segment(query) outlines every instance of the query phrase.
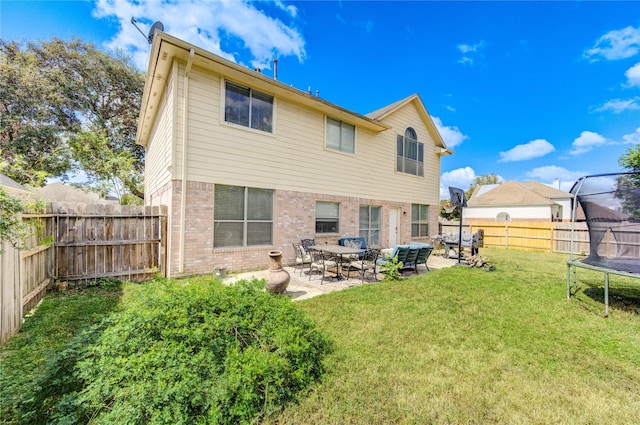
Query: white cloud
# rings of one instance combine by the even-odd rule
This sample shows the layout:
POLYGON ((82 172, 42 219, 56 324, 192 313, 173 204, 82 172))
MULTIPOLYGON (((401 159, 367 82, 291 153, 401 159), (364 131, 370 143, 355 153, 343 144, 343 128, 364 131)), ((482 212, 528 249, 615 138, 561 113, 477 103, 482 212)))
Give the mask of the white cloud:
POLYGON ((630 87, 636 86, 640 86, 640 63, 637 63, 626 71, 625 75, 627 78, 627 85, 632 86, 630 87))
POLYGON ((550 143, 543 139, 537 139, 524 144, 518 145, 508 151, 499 153, 500 157, 499 162, 510 162, 526 160, 541 157, 556 150, 555 147, 550 143))
POLYGON ((277 1, 275 12, 283 16, 279 19, 268 16, 248 1, 162 0, 97 0, 94 16, 101 18, 116 18, 120 25, 120 30, 106 45, 112 49, 119 48, 129 54, 140 69, 146 69, 148 60, 149 46, 147 42, 130 22, 131 18, 135 17, 143 32, 147 32, 154 21, 161 21, 164 25, 165 32, 226 58, 236 62, 246 60, 252 68, 261 68, 270 69, 273 57, 293 56, 302 61, 306 56, 304 39, 294 26, 285 24, 282 19, 295 21, 297 14, 296 8, 277 1))
POLYGON ((614 99, 607 102, 603 105, 594 110, 598 112, 602 112, 610 110, 617 114, 621 113, 628 110, 636 110, 640 109, 640 103, 639 105, 640 98, 638 97, 627 99, 614 99))
POLYGON ((460 44, 456 46, 458 50, 462 53, 462 58, 458 59, 458 63, 465 64, 473 65, 475 61, 475 57, 479 56, 482 57, 482 51, 486 46, 485 41, 481 41, 475 44, 460 44))
POLYGON ((440 118, 433 116, 432 115, 432 119, 438 131, 445 142, 445 143, 448 148, 452 148, 459 145, 469 137, 465 135, 455 126, 444 126, 440 118))
POLYGON ((569 191, 575 182, 581 177, 589 174, 588 172, 582 171, 570 171, 565 168, 556 166, 544 166, 542 167, 538 167, 531 170, 526 173, 526 177, 546 184, 557 189, 559 184, 560 190, 569 191))
POLYGON ((459 168, 442 174, 440 180, 440 199, 447 199, 450 197, 449 190, 449 186, 459 188, 465 190, 475 181, 476 175, 473 169, 467 166, 463 168, 459 168))
POLYGON ((623 142, 621 143, 626 144, 640 144, 640 128, 637 128, 635 132, 630 134, 624 135, 622 136, 623 142))
POLYGON ((589 131, 583 131, 579 137, 574 140, 572 144, 572 148, 570 152, 573 155, 579 155, 591 151, 595 147, 604 145, 608 143, 607 139, 597 133, 589 131))
POLYGON ((640 50, 640 29, 629 26, 621 30, 614 30, 609 32, 598 39, 593 47, 585 52, 584 56, 594 61, 601 57, 612 60, 627 58, 636 55, 640 50))

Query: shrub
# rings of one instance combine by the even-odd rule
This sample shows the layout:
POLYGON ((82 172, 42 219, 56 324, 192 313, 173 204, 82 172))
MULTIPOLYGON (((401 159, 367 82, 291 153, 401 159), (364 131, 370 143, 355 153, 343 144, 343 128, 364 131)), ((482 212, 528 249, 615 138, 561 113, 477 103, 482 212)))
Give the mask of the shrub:
POLYGON ((63 422, 132 423, 143 424, 166 423, 242 423, 253 422, 280 410, 284 405, 297 399, 298 394, 324 373, 322 361, 331 346, 327 337, 317 330, 313 322, 297 310, 290 299, 264 292, 264 281, 241 282, 231 288, 215 281, 202 284, 169 282, 158 280, 136 294, 136 298, 128 308, 111 316, 100 334, 79 363, 78 375, 86 385, 82 391, 69 393, 59 404, 56 418, 63 422))
POLYGON ((385 275, 385 280, 389 280, 394 281, 400 280, 402 276, 401 270, 403 266, 403 262, 399 261, 397 256, 390 258, 382 265, 382 270, 385 275))

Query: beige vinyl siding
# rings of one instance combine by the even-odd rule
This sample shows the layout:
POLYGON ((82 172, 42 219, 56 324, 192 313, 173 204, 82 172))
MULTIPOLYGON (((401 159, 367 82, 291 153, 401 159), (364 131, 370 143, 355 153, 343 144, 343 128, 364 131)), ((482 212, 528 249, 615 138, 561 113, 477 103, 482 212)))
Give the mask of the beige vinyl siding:
POLYGON ((162 95, 163 98, 160 104, 158 114, 154 122, 150 140, 145 155, 145 193, 154 193, 169 182, 171 178, 170 168, 172 160, 172 150, 174 131, 174 108, 171 107, 174 105, 174 81, 170 78, 162 95))
MULTIPOLYGON (((188 180, 216 183, 389 200, 399 202, 438 203, 437 171, 432 175, 437 159, 430 156, 434 146, 413 105, 406 106, 410 113, 390 116, 393 125, 407 121, 418 131, 420 141, 425 143, 426 178, 417 177, 395 172, 396 132, 391 130, 378 133, 356 128, 356 154, 352 155, 325 149, 325 115, 282 99, 276 95, 274 101, 274 133, 265 133, 224 122, 224 79, 207 71, 193 67, 189 78, 188 143, 188 180)), ((176 162, 178 169, 181 162, 181 130, 177 130, 176 162)), ((176 102, 178 110, 178 118, 182 116, 182 98, 176 102)), ((178 87, 181 95, 183 66, 181 65, 178 87)))
POLYGON ((434 205, 439 203, 439 184, 440 160, 438 156, 435 152, 437 151, 435 142, 425 126, 418 111, 413 103, 409 103, 383 120, 383 123, 392 127, 389 131, 393 133, 393 153, 392 151, 393 162, 392 167, 395 173, 396 161, 396 138, 398 134, 403 135, 407 127, 411 127, 416 131, 418 143, 419 142, 424 144, 424 177, 413 176, 398 172, 394 174, 413 180, 411 181, 416 185, 412 187, 416 190, 403 200, 408 202, 434 205))

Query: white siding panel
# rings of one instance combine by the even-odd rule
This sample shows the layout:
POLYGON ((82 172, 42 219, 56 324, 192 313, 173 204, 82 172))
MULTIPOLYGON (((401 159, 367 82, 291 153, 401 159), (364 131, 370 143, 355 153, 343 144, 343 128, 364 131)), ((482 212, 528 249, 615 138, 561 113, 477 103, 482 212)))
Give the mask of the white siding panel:
POLYGON ((171 78, 170 78, 162 95, 163 98, 160 104, 158 114, 154 122, 153 127, 145 155, 145 192, 150 193, 154 193, 169 182, 171 178, 170 168, 172 157, 172 147, 174 126, 173 123, 174 87, 171 78))
MULTIPOLYGON (((393 162, 392 167, 395 172, 396 138, 398 134, 403 135, 406 128, 411 127, 416 131, 418 142, 424 143, 424 178, 419 178, 415 177, 416 181, 415 189, 423 192, 419 195, 421 200, 414 199, 410 202, 418 202, 432 205, 439 204, 439 188, 440 160, 439 156, 435 154, 436 150, 435 142, 430 135, 423 123, 420 115, 414 104, 410 103, 403 108, 397 111, 385 119, 383 123, 392 127, 389 131, 393 133, 393 162)), ((397 173, 399 176, 403 173, 397 173)))
POLYGON ((551 219, 551 210, 550 206, 524 206, 520 207, 514 206, 505 206, 501 207, 466 207, 463 212, 464 218, 471 219, 484 219, 495 220, 498 214, 504 212, 509 214, 512 221, 532 219, 549 220, 551 219))

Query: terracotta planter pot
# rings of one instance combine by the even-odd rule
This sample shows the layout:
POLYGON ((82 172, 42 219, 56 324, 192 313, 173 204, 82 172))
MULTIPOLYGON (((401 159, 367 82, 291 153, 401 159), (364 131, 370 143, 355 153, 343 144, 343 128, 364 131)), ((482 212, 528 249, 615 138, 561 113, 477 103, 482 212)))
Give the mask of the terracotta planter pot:
POLYGON ((290 279, 290 275, 282 266, 282 251, 276 250, 268 252, 270 259, 270 264, 266 286, 267 291, 276 294, 280 294, 284 292, 288 286, 290 279))

